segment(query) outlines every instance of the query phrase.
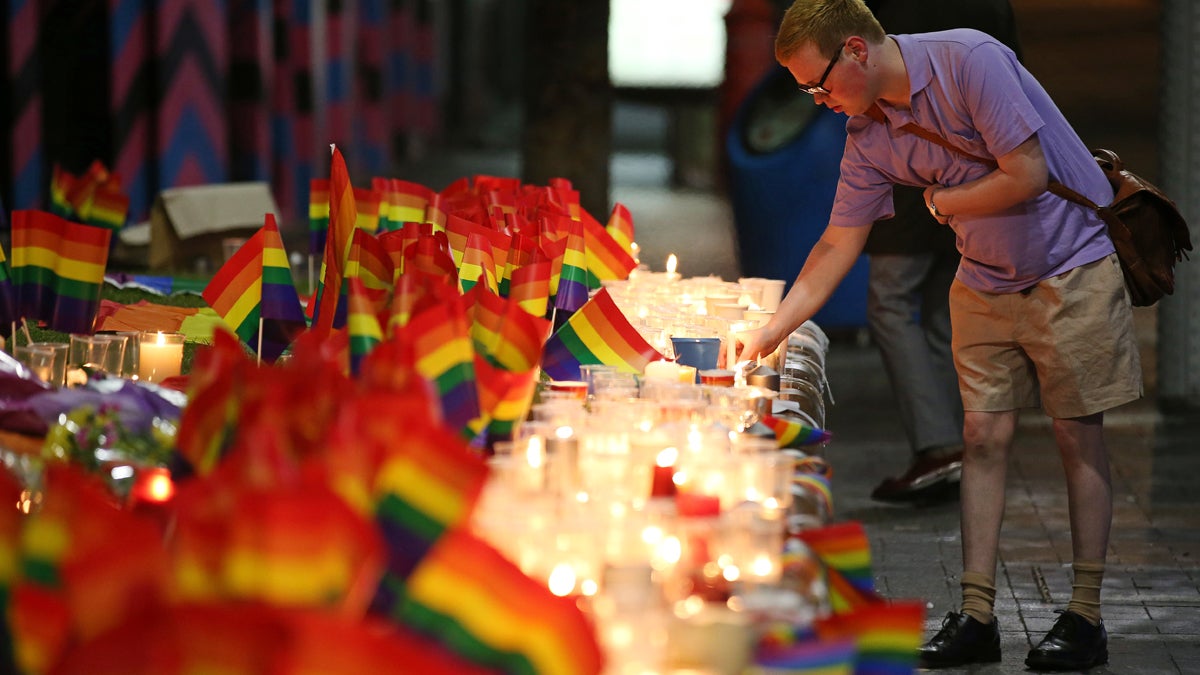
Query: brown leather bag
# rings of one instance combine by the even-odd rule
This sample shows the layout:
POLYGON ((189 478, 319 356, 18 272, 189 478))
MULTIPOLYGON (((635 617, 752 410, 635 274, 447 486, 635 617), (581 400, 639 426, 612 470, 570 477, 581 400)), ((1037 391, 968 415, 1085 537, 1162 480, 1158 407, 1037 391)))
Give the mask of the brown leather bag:
POLYGON ((1124 168, 1122 162, 1114 151, 1096 148, 1093 153, 1113 188, 1114 198, 1109 206, 1100 206, 1060 183, 1052 182, 1048 188, 1052 193, 1093 210, 1105 221, 1117 253, 1133 306, 1151 306, 1164 296, 1174 293, 1174 265, 1186 258, 1192 247, 1188 226, 1174 203, 1155 186, 1124 168))
MULTIPOLYGON (((1154 185, 1124 168, 1122 162, 1114 151, 1095 148, 1092 152, 1115 192, 1112 203, 1101 207, 1086 197, 1057 181, 1049 181, 1048 192, 1093 210, 1106 223, 1134 306, 1151 306, 1164 296, 1174 293, 1174 265, 1188 258, 1186 251, 1192 251, 1189 229, 1175 203, 1154 185)), ((908 123, 898 128, 994 168, 998 165, 993 159, 980 157, 955 146, 938 134, 914 123, 908 123)), ((884 114, 876 106, 865 113, 878 122, 887 123, 884 114)))

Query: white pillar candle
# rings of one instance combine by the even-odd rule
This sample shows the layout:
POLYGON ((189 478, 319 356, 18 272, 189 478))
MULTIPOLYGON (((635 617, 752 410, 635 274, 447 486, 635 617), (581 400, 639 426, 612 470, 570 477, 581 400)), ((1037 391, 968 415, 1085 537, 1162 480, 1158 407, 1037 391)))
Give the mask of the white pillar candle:
POLYGON ((137 373, 140 380, 150 382, 160 382, 168 378, 181 375, 184 337, 181 333, 145 332, 140 335, 137 373))

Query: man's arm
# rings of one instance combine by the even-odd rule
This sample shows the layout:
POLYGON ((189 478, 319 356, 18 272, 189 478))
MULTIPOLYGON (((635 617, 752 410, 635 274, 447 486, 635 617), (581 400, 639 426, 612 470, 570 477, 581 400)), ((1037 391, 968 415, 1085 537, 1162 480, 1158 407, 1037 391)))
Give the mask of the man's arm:
POLYGON ((743 360, 770 353, 797 328, 812 316, 824 305, 860 255, 871 228, 869 224, 862 227, 827 226, 818 242, 814 245, 795 281, 773 316, 765 326, 737 334, 743 346, 738 352, 738 359, 743 360))
POLYGON ((999 212, 1037 196, 1046 190, 1048 181, 1048 168, 1038 137, 1034 134, 1011 151, 997 158, 998 169, 976 180, 952 187, 932 186, 925 191, 925 199, 927 206, 932 199, 942 217, 939 222, 947 223, 947 216, 968 215, 982 215, 999 212))

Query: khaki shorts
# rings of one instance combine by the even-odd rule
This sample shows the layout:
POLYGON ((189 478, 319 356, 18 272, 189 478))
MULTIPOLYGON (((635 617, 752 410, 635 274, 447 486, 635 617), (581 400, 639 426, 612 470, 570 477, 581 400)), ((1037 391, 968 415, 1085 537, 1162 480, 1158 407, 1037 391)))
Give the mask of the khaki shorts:
POLYGON ((1115 254, 1045 280, 1021 292, 1000 294, 974 291, 956 280, 951 287, 952 346, 965 411, 997 412, 1040 406, 1052 418, 1073 418, 1094 414, 1136 399, 1142 395, 1141 367, 1130 302, 1115 254))

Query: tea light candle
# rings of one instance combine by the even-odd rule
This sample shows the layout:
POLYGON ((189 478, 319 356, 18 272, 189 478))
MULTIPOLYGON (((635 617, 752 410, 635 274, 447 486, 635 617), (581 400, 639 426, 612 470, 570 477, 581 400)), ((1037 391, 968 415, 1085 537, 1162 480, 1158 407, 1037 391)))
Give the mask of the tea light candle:
POLYGON ((652 361, 645 366, 644 377, 648 380, 678 382, 681 378, 680 372, 682 367, 674 361, 657 360, 659 361, 652 361))
POLYGON ((139 341, 139 355, 137 371, 140 380, 150 382, 159 382, 181 374, 184 336, 179 333, 141 333, 139 341))

